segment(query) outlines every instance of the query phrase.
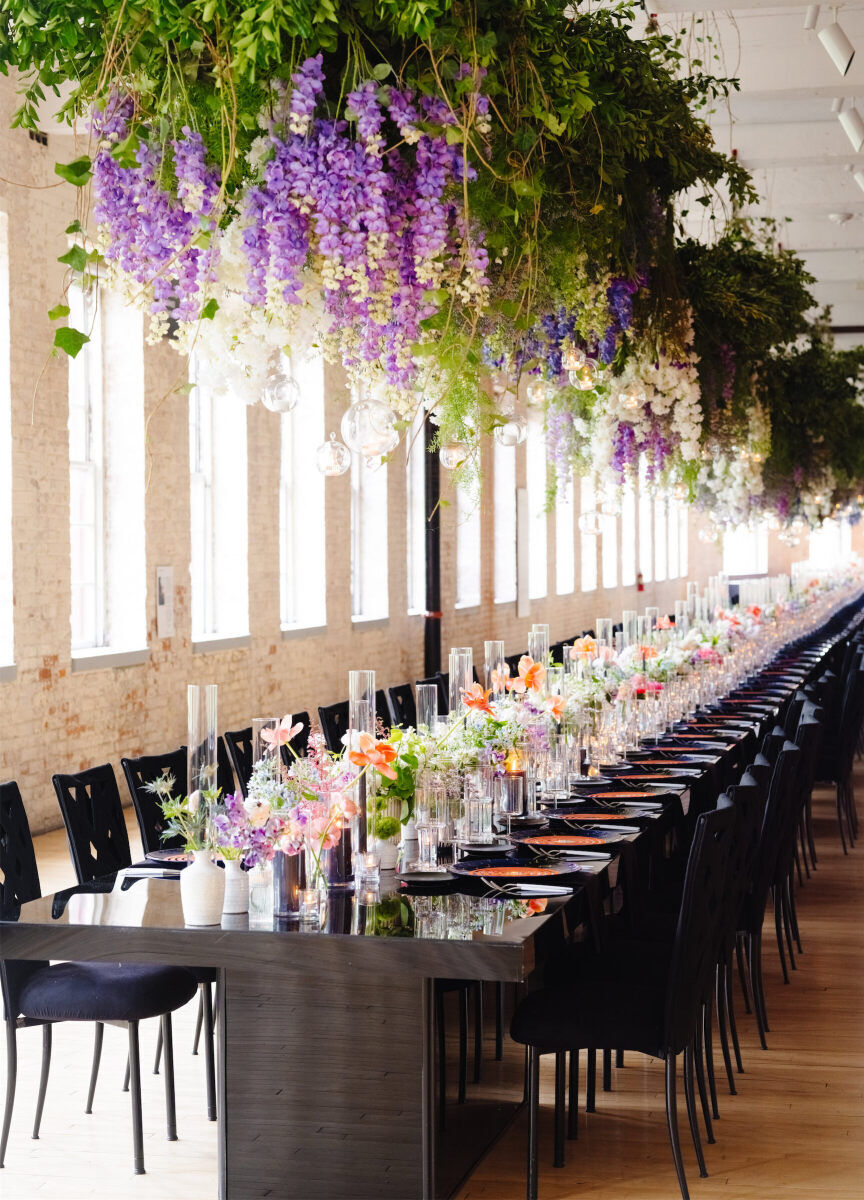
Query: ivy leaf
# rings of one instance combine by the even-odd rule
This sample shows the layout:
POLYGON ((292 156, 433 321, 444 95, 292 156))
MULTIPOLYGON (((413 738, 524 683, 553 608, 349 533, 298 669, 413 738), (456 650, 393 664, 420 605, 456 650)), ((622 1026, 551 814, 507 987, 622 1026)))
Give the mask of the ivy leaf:
POLYGON ((213 297, 206 302, 201 311, 201 318, 204 319, 212 320, 219 308, 218 302, 213 297))
POLYGON ((85 187, 92 175, 91 162, 89 156, 83 156, 67 164, 55 163, 54 172, 61 178, 77 187, 85 187))
POLYGON ((57 320, 66 317, 70 314, 70 308, 67 304, 60 303, 48 311, 48 316, 51 321, 57 320))
POLYGON ((66 254, 58 257, 57 261, 68 266, 74 271, 81 273, 85 270, 88 259, 86 252, 80 245, 73 245, 66 254))
POLYGON ((82 347, 91 340, 89 336, 78 330, 71 327, 63 327, 56 330, 54 340, 54 346, 58 349, 63 351, 72 359, 76 358, 82 347))
POLYGON ((372 69, 372 77, 377 81, 382 82, 390 75, 392 70, 391 66, 387 63, 382 62, 375 65, 372 69))
POLYGON ((80 221, 76 219, 64 230, 65 234, 70 235, 82 232, 83 228, 80 221))

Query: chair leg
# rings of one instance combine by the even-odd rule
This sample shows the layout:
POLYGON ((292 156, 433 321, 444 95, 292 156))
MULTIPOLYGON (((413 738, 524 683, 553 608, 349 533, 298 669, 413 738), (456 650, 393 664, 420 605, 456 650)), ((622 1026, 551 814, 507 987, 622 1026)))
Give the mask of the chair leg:
POLYGON ((792 932, 799 955, 803 953, 797 916, 797 904, 795 898, 794 889, 787 878, 784 898, 792 932))
POLYGON ((812 798, 808 796, 805 806, 805 827, 809 852, 812 868, 815 872, 817 865, 817 858, 813 825, 812 820, 812 798))
POLYGON ((789 881, 786 879, 778 886, 780 906, 786 946, 788 954, 790 966, 792 970, 797 970, 792 943, 792 938, 791 925, 788 906, 786 900, 786 890, 789 881))
POLYGON ((5 1100, 2 1130, 0 1134, 0 1169, 4 1166, 6 1149, 7 1145, 15 1096, 17 1079, 17 1043, 15 1022, 7 1016, 5 1021, 6 1029, 7 1063, 7 1070, 5 1100))
POLYGON ((90 1081, 88 1090, 87 1103, 85 1110, 85 1114, 91 1114, 101 1058, 104 1032, 104 1026, 103 1022, 96 1022, 94 1029, 94 1045, 90 1081))
POLYGON ((596 1093, 596 1051, 590 1048, 587 1052, 586 1106, 586 1112, 592 1112, 596 1111, 595 1105, 596 1093))
POLYGON ((566 1081, 566 1051, 558 1051, 555 1056, 555 1100, 554 1123, 554 1149, 553 1166, 557 1168, 565 1167, 565 1117, 566 1081))
POLYGON ((443 993, 436 989, 435 1003, 438 1046, 438 1070, 439 1104, 438 1118, 439 1130, 444 1130, 446 1121, 446 1082, 447 1078, 446 1063, 446 1043, 445 1020, 443 993))
POLYGON ((745 1012, 751 1013, 751 1004, 749 975, 745 967, 744 958, 742 948, 742 941, 740 936, 736 936, 735 947, 735 951, 739 978, 745 1006, 745 1012))
POLYGON ((615 1053, 615 1064, 616 1068, 623 1068, 625 1064, 624 1063, 624 1051, 619 1049, 615 1053))
POLYGON ((192 1054, 197 1056, 199 1049, 200 1036, 202 1030, 204 1009, 203 990, 205 987, 209 989, 209 983, 201 983, 199 986, 199 999, 195 1031, 193 1042, 192 1054))
POLYGON ((766 1015, 761 967, 761 932, 751 935, 748 949, 749 955, 750 978, 753 995, 753 1008, 756 1018, 761 1047, 767 1049, 765 1034, 768 1030, 766 1015))
POLYGON ((726 1008, 730 1032, 736 1063, 736 1069, 740 1074, 744 1071, 737 1030, 737 1026, 734 1005, 734 989, 732 979, 732 971, 731 950, 727 955, 724 972, 724 980, 726 996, 726 1008))
POLYGON ((32 1140, 38 1140, 50 1068, 52 1045, 52 1025, 48 1023, 42 1027, 43 1037, 42 1056, 40 1078, 36 1110, 32 1136, 32 1140))
POLYGON ((713 1045, 713 1000, 703 1005, 702 1015, 706 1073, 711 1106, 712 1117, 716 1120, 720 1118, 718 1103, 714 1066, 713 1045))
MULTIPOLYGON (((704 1064, 704 1049, 703 1026, 702 1020, 698 1019, 695 1044, 691 1049, 690 1056, 692 1061, 691 1067, 695 1068, 695 1073, 708 1143, 712 1145, 715 1141, 714 1137, 705 1079, 704 1064)), ((685 1050, 685 1081, 686 1079, 687 1054, 685 1050)))
POLYGON ((538 1192, 538 1125, 539 1093, 539 1053, 535 1047, 527 1046, 526 1079, 528 1098, 528 1140, 526 1186, 526 1200, 537 1200, 538 1192))
POLYGON ((778 950, 782 971, 784 984, 790 984, 783 944, 782 917, 781 909, 780 892, 779 887, 775 887, 773 901, 775 929, 778 950))
POLYGON ((208 1120, 213 1121, 217 1120, 214 1044, 214 1027, 211 986, 208 982, 202 991, 203 1009, 203 1029, 205 1041, 205 1067, 208 1120))
POLYGON ((836 788, 836 805, 838 825, 842 847, 844 855, 848 854, 843 825, 843 788, 844 786, 842 781, 838 781, 836 788))
POLYGON ((466 1102, 467 1078, 467 1033, 468 1011, 468 992, 466 988, 462 988, 458 993, 459 1052, 458 1067, 458 1086, 457 1103, 461 1105, 466 1102))
MULTIPOLYGON (((695 1105, 694 1084, 694 1059, 699 1053, 698 1048, 694 1050, 694 1046, 692 1042, 684 1051, 684 1083, 686 1104, 689 1126, 699 1169, 700 1177, 706 1177, 707 1173, 695 1105)), ((703 1113, 705 1108, 703 1101, 703 1113)))
POLYGON ((474 986, 474 1046, 472 1082, 476 1084, 480 1082, 481 1078, 483 1025, 483 981, 477 981, 474 986))
POLYGON ((611 1054, 611 1050, 607 1048, 602 1051, 602 1090, 608 1092, 612 1090, 611 1077, 611 1067, 612 1063, 611 1054))
POLYGON ((160 1022, 160 1028, 164 1050, 164 1077, 166 1112, 167 1141, 177 1141, 176 1111, 173 1050, 173 1035, 171 1013, 161 1015, 160 1022))
POLYGON ((682 1200, 690 1200, 682 1158, 678 1126, 676 1096, 676 1081, 677 1055, 669 1053, 665 1061, 665 1092, 667 1123, 671 1149, 682 1200))
POLYGON ((496 984, 496 1013, 495 1036, 495 1057, 496 1061, 501 1061, 503 1057, 504 1002, 504 986, 500 982, 496 984))
POLYGON ((160 1069, 160 1065, 163 1047, 163 1031, 161 1021, 157 1034, 157 1039, 154 1064, 153 1069, 153 1074, 159 1074, 160 1069))
POLYGON ((130 1085, 132 1108, 134 1169, 135 1174, 144 1174, 143 1132, 139 1043, 137 1021, 128 1022, 130 1085))
POLYGON ((794 862, 797 872, 799 886, 803 886, 803 877, 800 857, 799 855, 797 833, 796 836, 794 855, 794 862))
POLYGON ((569 1096, 567 1138, 575 1141, 578 1137, 578 1098, 579 1076, 579 1049, 572 1049, 569 1055, 569 1096))
POLYGON ((721 958, 717 965, 715 973, 715 1003, 722 1056, 730 1094, 735 1096, 736 1090, 732 1065, 727 1026, 725 976, 725 960, 721 958))

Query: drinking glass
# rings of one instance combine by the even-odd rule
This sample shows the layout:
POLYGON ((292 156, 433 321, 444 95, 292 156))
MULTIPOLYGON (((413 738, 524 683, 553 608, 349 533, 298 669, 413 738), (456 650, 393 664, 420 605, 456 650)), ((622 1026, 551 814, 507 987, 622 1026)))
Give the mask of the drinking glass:
POLYGON ((488 844, 492 842, 493 838, 492 815, 493 803, 491 798, 476 796, 466 800, 468 841, 473 844, 488 844))
POLYGON ((417 869, 433 871, 439 869, 438 858, 438 851, 441 828, 440 823, 417 824, 418 852, 417 869))
POLYGON ((524 773, 509 772, 496 778, 496 811, 507 816, 519 815, 524 812, 524 773))

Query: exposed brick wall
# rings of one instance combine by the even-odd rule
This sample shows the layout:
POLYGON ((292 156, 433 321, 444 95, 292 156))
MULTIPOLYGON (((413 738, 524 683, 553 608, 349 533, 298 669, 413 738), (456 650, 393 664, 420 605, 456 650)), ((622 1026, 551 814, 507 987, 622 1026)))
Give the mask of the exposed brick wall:
MULTIPOLYGON (((349 668, 376 668, 379 686, 413 680, 423 675, 423 621, 405 612, 405 472, 394 465, 388 472, 390 620, 359 628, 350 623, 349 475, 327 481, 327 632, 282 638, 279 621, 278 529, 279 419, 259 406, 249 410, 249 551, 251 648, 194 655, 190 635, 189 557, 188 400, 170 389, 186 379, 185 363, 167 346, 145 349, 145 404, 148 423, 146 521, 148 662, 133 667, 71 672, 69 613, 67 361, 48 358, 53 332, 45 313, 57 301, 63 273, 55 258, 66 249, 63 231, 72 216, 74 198, 68 185, 54 187, 53 162, 73 157, 70 138, 51 136, 45 149, 8 124, 15 101, 13 81, 0 79, 0 175, 30 188, 0 182, 0 205, 9 216, 11 282, 13 433, 13 547, 16 681, 0 683, 0 778, 18 779, 34 833, 61 823, 50 780, 52 772, 77 770, 109 759, 119 771, 120 756, 172 748, 185 739, 185 684, 218 682, 221 729, 243 727, 255 715, 307 709, 345 697, 349 668), (154 586, 156 565, 173 565, 175 586, 175 637, 156 639, 154 586)), ((482 605, 455 613, 455 503, 443 509, 443 647, 471 643, 481 661, 484 637, 503 637, 509 653, 526 648, 529 623, 515 618, 515 604, 493 604, 491 455, 486 455, 489 480, 482 507, 482 605)), ((684 592, 683 580, 647 586, 643 596, 622 588, 559 597, 554 594, 554 525, 549 517, 549 598, 531 604, 531 620, 549 621, 553 641, 592 625, 596 617, 656 603, 667 612, 684 592)), ((698 541, 691 521, 688 577, 704 580, 719 569, 718 552, 698 541)), ((340 370, 327 368, 327 429, 337 429, 346 391, 340 370)), ((787 567, 790 551, 773 546, 771 570, 787 567)), ((524 446, 518 452, 517 481, 524 485, 524 446)), ((455 499, 445 478, 445 498, 455 499)))

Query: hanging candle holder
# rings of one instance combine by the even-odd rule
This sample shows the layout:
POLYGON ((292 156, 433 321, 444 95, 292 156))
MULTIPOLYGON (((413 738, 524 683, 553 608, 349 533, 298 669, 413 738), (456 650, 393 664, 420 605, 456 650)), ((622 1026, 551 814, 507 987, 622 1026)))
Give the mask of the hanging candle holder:
POLYGON ((316 451, 316 466, 320 473, 328 477, 335 477, 343 474, 350 468, 351 454, 347 446, 336 439, 336 434, 331 432, 328 440, 321 444, 316 451))

